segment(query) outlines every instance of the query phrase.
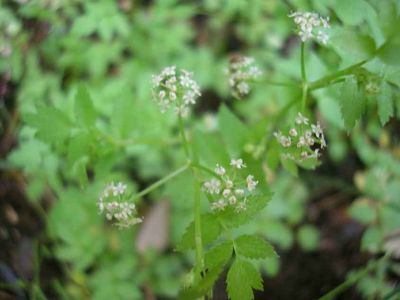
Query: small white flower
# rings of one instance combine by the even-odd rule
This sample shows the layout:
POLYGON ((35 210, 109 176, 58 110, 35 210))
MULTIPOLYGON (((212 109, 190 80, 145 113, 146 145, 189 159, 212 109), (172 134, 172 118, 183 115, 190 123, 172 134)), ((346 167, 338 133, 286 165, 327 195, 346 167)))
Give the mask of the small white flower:
POLYGON ((262 73, 259 68, 255 64, 255 58, 238 56, 233 56, 230 62, 229 68, 226 69, 226 73, 228 77, 228 81, 230 86, 235 94, 241 97, 247 95, 250 91, 250 87, 249 82, 253 81, 260 77, 262 73))
POLYGON ((216 175, 217 173, 220 177, 221 176, 225 175, 226 171, 225 168, 218 164, 217 164, 215 169, 216 175))
POLYGON ((295 128, 291 128, 289 132, 289 134, 293 137, 297 136, 298 134, 296 129, 295 128))
POLYGON ((312 124, 311 126, 312 130, 312 131, 316 136, 317 138, 321 138, 322 135, 323 137, 323 132, 319 122, 317 122, 317 125, 312 124))
POLYGON ((126 193, 127 185, 121 182, 114 184, 113 182, 106 185, 105 189, 101 192, 97 206, 100 213, 104 213, 107 220, 112 221, 114 220, 116 225, 120 227, 128 227, 137 223, 138 223, 138 218, 135 217, 136 212, 136 208, 135 204, 128 202, 126 193))
POLYGON ((256 187, 258 183, 259 182, 254 180, 254 176, 252 175, 248 175, 246 179, 247 185, 247 187, 250 192, 254 190, 255 190, 256 187))
POLYGON ((298 34, 303 42, 313 39, 323 44, 327 44, 329 38, 328 34, 324 30, 329 27, 329 19, 318 15, 317 13, 309 12, 294 12, 289 15, 289 17, 293 18, 294 22, 297 26, 297 30, 298 34))
POLYGON ((223 194, 223 195, 225 198, 229 196, 231 194, 231 190, 229 189, 224 189, 223 194))
POLYGON ((203 187, 204 187, 207 192, 211 194, 219 194, 220 190, 221 182, 218 180, 214 178, 209 181, 204 183, 203 187))
POLYGON ((226 188, 227 187, 228 188, 232 188, 233 186, 233 181, 232 181, 228 179, 225 181, 226 188))
POLYGON ((237 200, 235 196, 230 196, 228 200, 229 204, 234 205, 237 203, 237 200))
POLYGON ((245 168, 246 166, 243 162, 243 160, 239 158, 240 159, 232 159, 230 163, 231 166, 233 166, 238 169, 245 168))
POLYGON ((243 196, 244 194, 244 189, 236 189, 235 192, 235 194, 239 196, 243 196))
POLYGON ((227 205, 223 199, 221 199, 213 203, 212 204, 211 209, 214 210, 224 210, 227 205))
POLYGON ((302 124, 308 125, 308 120, 309 122, 308 118, 305 117, 299 112, 295 120, 297 124, 301 125, 302 124))
POLYGON ((153 97, 160 107, 161 112, 165 112, 172 106, 174 106, 175 113, 185 118, 189 113, 189 109, 190 105, 194 105, 196 103, 196 99, 201 95, 199 86, 192 78, 193 74, 185 70, 177 70, 175 66, 165 67, 158 75, 153 75, 153 97))

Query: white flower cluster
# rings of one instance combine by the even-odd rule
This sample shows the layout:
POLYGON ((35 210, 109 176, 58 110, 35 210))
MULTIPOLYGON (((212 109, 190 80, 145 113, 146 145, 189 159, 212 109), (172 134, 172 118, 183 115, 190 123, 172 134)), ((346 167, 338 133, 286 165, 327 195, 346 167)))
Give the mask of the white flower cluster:
POLYGON ((248 95, 250 91, 249 81, 254 80, 260 77, 262 73, 260 69, 256 66, 254 58, 238 56, 234 56, 231 60, 229 66, 225 72, 228 77, 230 87, 235 95, 242 97, 248 95))
POLYGON ((281 146, 288 150, 283 155, 284 158, 302 162, 307 159, 317 159, 321 156, 320 151, 326 147, 326 143, 323 131, 318 121, 316 125, 310 123, 308 118, 307 118, 300 113, 299 112, 295 120, 295 126, 290 129, 287 135, 283 135, 280 131, 274 133, 274 135, 281 146))
POLYGON ((109 221, 115 220, 118 227, 128 227, 136 224, 142 222, 142 219, 136 216, 136 209, 135 204, 127 202, 127 185, 121 182, 117 183, 110 182, 104 189, 101 193, 97 205, 100 213, 104 213, 106 217, 109 221))
POLYGON ((256 188, 258 181, 255 180, 253 175, 249 175, 245 178, 241 177, 236 171, 247 167, 246 166, 242 159, 231 159, 229 172, 221 165, 217 164, 214 171, 219 178, 212 178, 211 180, 204 182, 203 187, 204 191, 212 196, 213 200, 211 204, 211 209, 214 211, 220 211, 224 210, 229 206, 233 206, 237 213, 246 210, 248 200, 252 195, 256 188))
POLYGON ((314 39, 323 44, 327 44, 329 37, 325 30, 330 27, 329 22, 329 18, 325 18, 313 12, 294 12, 289 15, 294 21, 298 28, 298 34, 303 42, 305 42, 308 40, 314 39))
POLYGON ((163 69, 159 75, 153 75, 153 97, 160 107, 163 113, 169 109, 171 105, 175 107, 175 112, 179 115, 183 117, 187 116, 189 112, 189 106, 195 104, 198 97, 201 96, 199 85, 193 80, 193 75, 192 73, 182 69, 178 73, 175 65, 163 69))

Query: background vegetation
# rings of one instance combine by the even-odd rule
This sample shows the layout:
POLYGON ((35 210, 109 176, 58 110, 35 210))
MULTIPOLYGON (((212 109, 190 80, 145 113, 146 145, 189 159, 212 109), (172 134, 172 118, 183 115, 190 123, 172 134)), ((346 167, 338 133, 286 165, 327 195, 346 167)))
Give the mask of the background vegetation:
MULTIPOLYGON (((151 99, 151 76, 170 64, 191 70, 202 88, 202 94, 189 125, 202 135, 203 159, 211 165, 224 156, 218 141, 223 140, 230 153, 244 157, 254 173, 263 179, 273 193, 272 199, 251 225, 239 228, 237 233, 257 233, 273 243, 279 256, 257 262, 264 275, 264 294, 256 292, 256 299, 316 299, 345 281, 336 299, 398 299, 400 265, 396 259, 400 254, 400 170, 399 125, 400 109, 399 2, 375 0, 299 0, 160 1, 2 0, 0 6, 0 90, 1 103, 0 260, 1 297, 31 299, 176 299, 193 262, 193 254, 177 252, 175 248, 193 217, 191 175, 180 176, 145 198, 137 205, 145 223, 128 230, 119 230, 105 221, 95 208, 99 193, 107 181, 128 181, 130 190, 139 191, 181 165, 184 155, 178 148, 176 119, 173 113, 160 114, 159 109, 151 99), (321 122, 327 137, 328 146, 316 171, 298 169, 293 165, 279 166, 279 145, 271 138, 272 132, 291 123, 301 106, 298 87, 273 85, 275 81, 300 82, 300 47, 289 12, 298 10, 317 12, 331 19, 331 40, 327 46, 307 44, 306 65, 310 83, 361 61, 360 67, 351 69, 337 84, 310 92, 306 111, 321 122), (230 57, 235 52, 255 57, 266 79, 254 84, 250 96, 238 101, 232 97, 224 73, 230 57), (92 99, 93 107, 88 110, 80 106, 86 96, 92 99)), ((215 299, 225 299, 225 273, 215 288, 215 299)))

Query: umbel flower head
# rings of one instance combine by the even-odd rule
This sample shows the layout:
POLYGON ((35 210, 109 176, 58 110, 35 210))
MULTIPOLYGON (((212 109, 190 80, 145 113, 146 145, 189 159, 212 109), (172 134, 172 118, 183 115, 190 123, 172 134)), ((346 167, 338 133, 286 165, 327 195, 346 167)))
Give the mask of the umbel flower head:
POLYGON ((128 201, 129 196, 127 193, 127 185, 121 182, 115 183, 112 182, 107 185, 101 193, 97 205, 99 210, 101 214, 105 214, 107 220, 111 221, 115 221, 115 225, 121 228, 129 227, 138 223, 143 222, 141 218, 137 217, 137 214, 135 204, 128 201))
POLYGON ((326 34, 326 29, 330 27, 329 24, 329 18, 325 18, 313 12, 294 12, 289 15, 294 21, 297 26, 297 32, 303 42, 313 39, 323 44, 327 44, 329 37, 327 33, 326 34))
POLYGON ((163 69, 159 75, 153 75, 153 97, 160 107, 161 111, 163 113, 173 106, 176 113, 184 118, 188 115, 190 106, 196 103, 196 99, 201 95, 199 86, 193 79, 193 74, 183 69, 177 71, 176 66, 170 66, 163 69))
POLYGON ((320 151, 326 147, 326 143, 323 131, 318 121, 317 124, 311 124, 308 119, 299 112, 295 119, 294 126, 290 128, 286 135, 279 131, 274 133, 274 135, 279 143, 283 148, 282 159, 290 159, 301 164, 307 162, 311 163, 316 162, 320 156, 320 151))
POLYGON ((249 82, 253 81, 260 77, 262 73, 259 68, 255 64, 255 58, 236 55, 231 58, 229 66, 225 71, 225 72, 228 77, 229 85, 232 90, 233 94, 240 98, 248 95, 250 91, 250 87, 249 82))
POLYGON ((233 207, 237 213, 246 210, 248 202, 254 194, 258 181, 256 181, 253 175, 249 174, 246 177, 241 174, 240 170, 246 168, 246 166, 242 159, 232 159, 230 165, 227 169, 219 164, 216 165, 215 169, 216 177, 204 182, 203 186, 203 190, 208 194, 211 201, 211 209, 214 211, 223 211, 229 206, 233 207))

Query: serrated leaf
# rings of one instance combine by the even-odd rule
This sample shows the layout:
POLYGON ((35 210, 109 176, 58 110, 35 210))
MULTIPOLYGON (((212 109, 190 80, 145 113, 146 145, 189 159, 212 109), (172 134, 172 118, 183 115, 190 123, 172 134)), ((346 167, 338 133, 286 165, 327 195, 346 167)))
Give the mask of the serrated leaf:
POLYGON ((391 89, 389 85, 385 82, 383 82, 379 93, 377 96, 378 115, 382 126, 386 124, 389 119, 394 115, 394 108, 393 97, 391 89))
POLYGON ((342 115, 344 121, 345 129, 350 130, 355 126, 356 122, 360 119, 365 110, 366 106, 366 102, 358 86, 357 81, 351 77, 346 79, 342 86, 341 91, 339 102, 340 102, 342 115))
POLYGON ((263 195, 258 195, 248 199, 248 202, 246 210, 239 212, 236 211, 234 207, 230 206, 223 211, 216 214, 223 222, 226 227, 232 228, 237 227, 246 223, 247 223, 265 207, 271 199, 272 195, 271 193, 266 193, 263 195))
POLYGON ((222 105, 218 113, 218 119, 219 129, 223 140, 227 147, 231 157, 239 156, 248 137, 249 132, 247 127, 224 105, 222 105))
MULTIPOLYGON (((207 245, 216 239, 220 235, 221 231, 220 225, 219 225, 215 215, 209 214, 203 214, 201 217, 201 227, 202 239, 203 245, 207 245)), ((176 249, 179 251, 190 249, 195 249, 195 225, 193 220, 186 229, 180 242, 177 246, 176 249)))
POLYGON ((80 123, 88 127, 93 126, 95 122, 96 118, 96 112, 94 108, 92 99, 87 88, 82 84, 78 86, 76 96, 75 95, 74 111, 76 116, 76 120, 80 123))
POLYGON ((231 241, 227 241, 225 242, 220 244, 214 247, 207 252, 206 252, 204 257, 205 263, 205 267, 208 268, 212 268, 218 265, 223 264, 223 265, 231 258, 232 254, 233 246, 231 241))
POLYGON ((253 290, 254 289, 262 291, 263 289, 262 279, 260 274, 258 270, 250 263, 241 259, 237 258, 230 268, 227 277, 227 290, 230 300, 250 300, 254 299, 253 290))
POLYGON ((68 136, 70 132, 70 123, 67 117, 64 113, 53 107, 41 107, 36 114, 30 114, 26 116, 25 120, 27 121, 28 125, 36 129, 37 129, 37 137, 45 142, 54 144, 63 142, 68 136))
POLYGON ((201 278, 199 282, 198 282, 193 286, 187 289, 182 291, 179 297, 179 299, 184 300, 190 300, 197 299, 209 293, 212 289, 219 276, 223 270, 224 264, 219 264, 212 269, 208 270, 205 276, 201 278))
POLYGON ((273 248, 271 244, 259 237, 254 235, 244 235, 235 239, 236 248, 236 252, 241 255, 248 258, 255 259, 261 259, 273 257, 277 256, 277 255, 273 248))

